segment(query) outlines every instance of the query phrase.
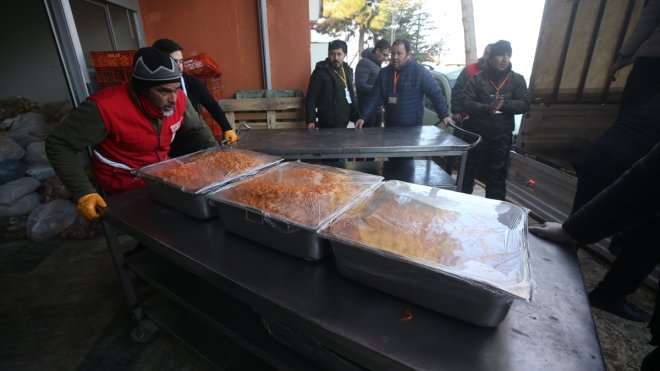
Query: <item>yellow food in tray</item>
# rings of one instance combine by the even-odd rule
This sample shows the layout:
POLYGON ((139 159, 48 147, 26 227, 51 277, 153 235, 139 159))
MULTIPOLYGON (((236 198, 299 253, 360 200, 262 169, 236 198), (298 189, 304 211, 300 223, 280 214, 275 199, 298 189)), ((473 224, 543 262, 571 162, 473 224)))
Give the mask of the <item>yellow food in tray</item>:
POLYGON ((381 177, 324 166, 307 164, 298 162, 291 162, 282 164, 263 173, 249 178, 211 195, 214 199, 223 200, 261 210, 270 216, 274 216, 306 226, 314 227, 346 205, 350 201, 360 194, 380 181, 381 177))
POLYGON ((353 210, 357 214, 369 215, 360 219, 360 223, 337 224, 333 228, 343 228, 341 233, 347 238, 365 245, 388 251, 409 258, 417 258, 449 266, 456 264, 457 258, 453 253, 461 244, 442 226, 457 220, 458 216, 457 212, 440 210, 418 202, 408 202, 401 204, 394 202, 386 202, 374 203, 364 202, 362 206, 365 210, 353 210))
POLYGON ((212 150, 197 153, 168 161, 161 166, 157 166, 146 172, 150 177, 159 179, 169 184, 188 190, 198 190, 213 184, 217 184, 275 161, 273 157, 254 152, 235 150, 212 150))
POLYGON ((528 265, 526 242, 526 218, 523 210, 513 204, 433 188, 394 181, 389 181, 382 184, 367 196, 352 205, 321 231, 322 235, 339 242, 347 249, 351 248, 375 254, 391 254, 405 262, 413 262, 425 268, 449 273, 463 277, 477 279, 525 298, 529 298, 528 265))

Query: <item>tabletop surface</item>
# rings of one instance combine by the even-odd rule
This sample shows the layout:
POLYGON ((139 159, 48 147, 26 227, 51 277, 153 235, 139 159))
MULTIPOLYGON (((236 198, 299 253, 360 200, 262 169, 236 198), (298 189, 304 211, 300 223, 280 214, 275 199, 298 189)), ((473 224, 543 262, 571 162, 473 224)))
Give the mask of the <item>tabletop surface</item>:
POLYGON ((333 154, 380 154, 387 153, 391 155, 405 154, 411 156, 416 152, 468 151, 469 144, 444 130, 432 125, 423 126, 346 129, 321 129, 317 130, 299 129, 274 129, 262 130, 254 129, 241 132, 238 142, 233 147, 258 151, 275 155, 302 154, 312 155, 333 154))
POLYGON ((292 257, 224 231, 218 218, 205 221, 195 220, 152 200, 145 190, 136 190, 111 197, 104 221, 153 247, 155 251, 250 305, 258 312, 265 313, 337 353, 371 369, 523 370, 540 369, 565 370, 604 370, 605 366, 586 295, 579 265, 575 251, 557 246, 529 235, 529 244, 534 296, 530 302, 516 300, 502 323, 497 328, 482 328, 456 320, 351 281, 338 274, 331 256, 319 262, 309 262, 292 257), (412 320, 402 321, 401 316, 407 310, 412 313, 412 320))

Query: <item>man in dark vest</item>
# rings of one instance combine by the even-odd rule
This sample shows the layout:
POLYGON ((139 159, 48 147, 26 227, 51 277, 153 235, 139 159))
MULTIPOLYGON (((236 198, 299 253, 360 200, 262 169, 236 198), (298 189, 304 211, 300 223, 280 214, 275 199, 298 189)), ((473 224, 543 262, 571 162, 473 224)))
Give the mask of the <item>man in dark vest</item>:
POLYGON ((333 40, 328 47, 328 56, 325 60, 318 62, 310 78, 305 104, 305 115, 308 128, 346 128, 349 122, 357 119, 358 112, 357 103, 353 86, 353 72, 349 65, 343 61, 347 52, 347 44, 340 40, 333 40))

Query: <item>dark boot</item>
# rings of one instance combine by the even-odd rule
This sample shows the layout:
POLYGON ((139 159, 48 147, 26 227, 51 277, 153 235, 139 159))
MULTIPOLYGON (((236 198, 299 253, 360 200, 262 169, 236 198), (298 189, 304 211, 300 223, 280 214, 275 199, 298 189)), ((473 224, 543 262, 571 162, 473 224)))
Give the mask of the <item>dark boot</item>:
POLYGON ((652 316, 648 312, 631 303, 624 298, 612 300, 601 295, 595 290, 589 294, 589 299, 591 306, 605 311, 626 319, 637 322, 648 322, 652 316))

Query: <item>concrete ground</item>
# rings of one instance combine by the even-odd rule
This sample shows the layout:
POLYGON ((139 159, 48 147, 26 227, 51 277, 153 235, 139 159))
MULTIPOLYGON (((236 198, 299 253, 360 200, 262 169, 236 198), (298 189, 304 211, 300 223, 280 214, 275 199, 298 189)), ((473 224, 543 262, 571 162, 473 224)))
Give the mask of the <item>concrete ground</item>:
MULTIPOLYGON (((134 327, 104 237, 98 236, 86 240, 74 241, 52 241, 38 243, 22 240, 0 244, 0 354, 0 371, 49 370, 201 370, 214 369, 203 358, 166 333, 160 332, 152 343, 146 345, 133 342, 129 336, 130 330, 134 327)), ((593 314, 607 367, 611 370, 638 370, 642 358, 653 349, 648 344, 650 336, 646 325, 628 321, 593 308, 593 314)), ((608 266, 581 250, 579 256, 585 281, 585 291, 593 288, 607 270, 608 266)), ((649 312, 653 310, 655 292, 644 286, 629 299, 649 312)), ((254 369, 245 367, 249 360, 238 359, 227 366, 229 370, 254 369)), ((126 237, 122 244, 128 248, 136 242, 126 237)))

